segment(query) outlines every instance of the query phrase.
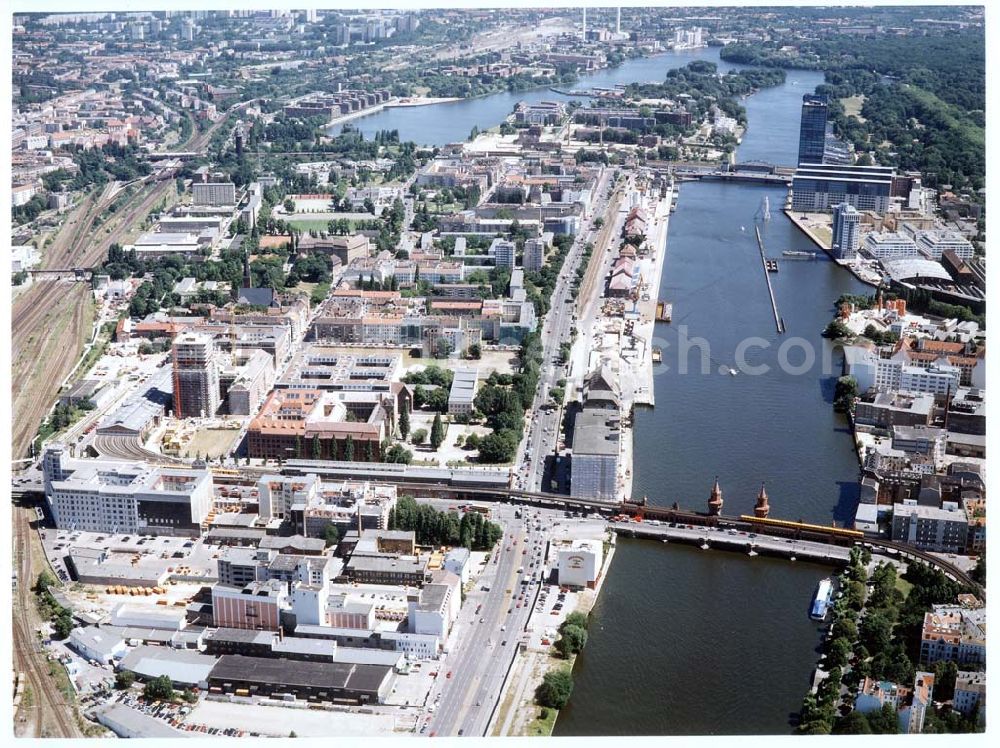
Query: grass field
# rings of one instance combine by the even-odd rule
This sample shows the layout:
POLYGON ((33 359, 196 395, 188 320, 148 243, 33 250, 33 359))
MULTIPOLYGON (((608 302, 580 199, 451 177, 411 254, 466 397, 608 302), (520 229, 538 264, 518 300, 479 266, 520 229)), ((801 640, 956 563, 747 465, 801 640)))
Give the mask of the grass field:
POLYGON ((903 593, 904 597, 908 595, 913 586, 911 583, 905 580, 901 576, 897 576, 895 586, 903 593))
POLYGON ((864 95, 858 95, 841 99, 840 102, 844 108, 846 116, 855 116, 859 121, 863 122, 867 121, 862 117, 860 113, 865 100, 864 95))
POLYGON ((547 737, 551 736, 558 714, 558 710, 549 708, 545 708, 546 717, 543 719, 541 715, 543 708, 535 706, 536 713, 535 717, 528 725, 523 735, 531 737, 547 737))
POLYGON ((329 222, 328 220, 302 219, 296 219, 286 219, 285 223, 296 229, 304 231, 314 230, 315 231, 327 231, 329 222))
POLYGON ((191 440, 182 451, 182 456, 189 458, 199 456, 206 458, 215 458, 228 453, 234 445, 233 443, 240 432, 234 429, 205 429, 198 432, 191 440))

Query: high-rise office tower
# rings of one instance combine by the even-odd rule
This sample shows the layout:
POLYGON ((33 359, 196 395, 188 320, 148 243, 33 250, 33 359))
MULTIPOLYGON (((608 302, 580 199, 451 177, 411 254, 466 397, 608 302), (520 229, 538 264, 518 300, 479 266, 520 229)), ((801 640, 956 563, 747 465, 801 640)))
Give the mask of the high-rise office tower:
POLYGON ((824 164, 828 110, 828 98, 824 95, 805 94, 803 98, 801 114, 798 160, 798 164, 824 164))
POLYGON ((841 203, 834 206, 833 219, 832 251, 835 257, 842 259, 852 259, 856 257, 860 241, 860 213, 851 205, 847 203, 841 203))
POLYGON ((174 390, 173 394, 175 415, 184 418, 213 416, 219 408, 220 400, 219 373, 213 339, 207 335, 189 332, 181 334, 175 339, 172 350, 173 360, 174 390))

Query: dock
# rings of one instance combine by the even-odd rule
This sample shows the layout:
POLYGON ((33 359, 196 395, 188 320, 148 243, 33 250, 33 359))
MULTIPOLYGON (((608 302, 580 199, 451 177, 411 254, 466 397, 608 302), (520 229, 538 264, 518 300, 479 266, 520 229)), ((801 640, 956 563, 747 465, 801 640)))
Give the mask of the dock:
POLYGON ((672 304, 661 300, 657 302, 655 317, 656 321, 669 323, 672 319, 672 304))
POLYGON ((780 335, 785 332, 785 326, 778 310, 774 293, 769 274, 768 261, 766 257, 762 237, 758 225, 755 225, 755 231, 763 267, 765 279, 769 295, 777 331, 780 335))

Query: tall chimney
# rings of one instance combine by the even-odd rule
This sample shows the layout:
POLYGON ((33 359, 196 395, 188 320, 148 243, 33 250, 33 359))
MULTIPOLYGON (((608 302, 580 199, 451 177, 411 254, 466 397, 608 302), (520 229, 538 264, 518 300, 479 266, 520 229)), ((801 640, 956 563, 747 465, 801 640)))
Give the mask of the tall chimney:
POLYGON ((621 34, 621 9, 619 6, 616 10, 616 34, 621 34))

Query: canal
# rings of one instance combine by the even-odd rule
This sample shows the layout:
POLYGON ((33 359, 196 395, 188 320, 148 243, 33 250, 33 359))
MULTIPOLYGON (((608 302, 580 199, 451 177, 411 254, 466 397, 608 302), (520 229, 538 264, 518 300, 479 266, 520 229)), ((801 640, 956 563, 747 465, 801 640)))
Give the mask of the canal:
MULTIPOLYGON (((838 294, 866 288, 822 255, 814 261, 783 259, 782 251, 816 249, 782 214, 785 189, 745 184, 684 183, 671 225, 660 296, 674 304, 674 324, 658 326, 657 335, 665 356, 655 378, 657 407, 636 413, 634 494, 655 503, 703 510, 714 476, 720 476, 727 514, 750 511, 761 482, 766 480, 773 516, 837 524, 850 520, 857 500, 857 465, 847 424, 830 408, 837 370, 824 371, 821 361, 831 350, 821 335, 838 294), (776 332, 754 233, 754 215, 767 195, 773 217, 761 227, 768 256, 779 258, 779 272, 772 276, 777 304, 788 331, 780 337, 776 332), (692 345, 701 337, 707 346, 710 366, 702 375, 697 347, 688 357, 677 355, 683 334, 692 345), (790 370, 803 363, 803 347, 812 350, 819 362, 798 374, 790 370), (745 368, 767 365, 767 374, 751 375, 745 368)), ((589 642, 576 663, 574 696, 557 721, 555 735, 734 734, 788 734, 813 668, 820 632, 806 614, 817 582, 831 570, 808 564, 643 541, 622 540, 592 617, 589 642)), ((546 88, 426 107, 385 110, 351 122, 368 136, 381 129, 398 129, 401 138, 432 146, 465 139, 473 127, 495 127, 519 102, 560 98, 546 88)), ((791 70, 785 83, 746 99, 750 127, 738 151, 739 159, 792 165, 796 157, 801 96, 823 80, 820 73, 791 70)), ((663 79, 667 70, 700 58, 721 64, 715 48, 627 61, 619 68, 581 77, 574 88, 663 79)))

